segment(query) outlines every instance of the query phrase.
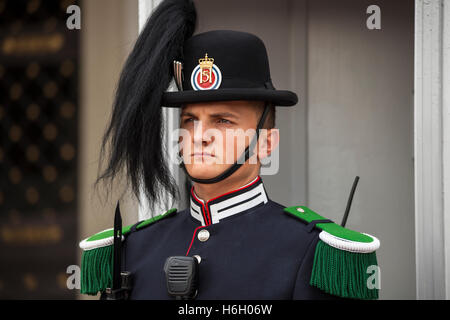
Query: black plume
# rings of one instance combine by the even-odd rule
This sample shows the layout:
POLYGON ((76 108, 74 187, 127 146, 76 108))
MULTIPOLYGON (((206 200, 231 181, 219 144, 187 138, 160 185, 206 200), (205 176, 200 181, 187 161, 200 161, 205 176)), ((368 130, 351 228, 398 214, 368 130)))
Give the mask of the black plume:
POLYGON ((146 195, 151 203, 159 199, 163 193, 168 193, 175 198, 179 195, 177 186, 168 168, 166 150, 162 147, 163 131, 161 100, 163 92, 168 88, 172 75, 173 60, 182 59, 182 50, 185 40, 191 37, 194 31, 196 22, 196 11, 192 0, 165 0, 156 8, 147 21, 126 61, 117 86, 111 119, 103 138, 100 165, 109 145, 107 166, 97 178, 96 184, 102 180, 112 181, 124 168, 127 180, 131 184, 133 192, 139 200, 139 188, 142 183, 146 195))

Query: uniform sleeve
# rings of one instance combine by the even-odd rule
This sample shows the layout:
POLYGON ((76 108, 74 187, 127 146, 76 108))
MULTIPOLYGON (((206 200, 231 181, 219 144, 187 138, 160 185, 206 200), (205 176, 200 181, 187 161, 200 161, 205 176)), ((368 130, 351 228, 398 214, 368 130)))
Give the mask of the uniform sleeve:
POLYGON ((311 242, 307 251, 302 261, 298 271, 295 283, 293 294, 293 300, 340 300, 345 299, 340 297, 326 293, 318 288, 310 285, 310 279, 314 260, 314 256, 316 245, 319 240, 318 233, 311 242))

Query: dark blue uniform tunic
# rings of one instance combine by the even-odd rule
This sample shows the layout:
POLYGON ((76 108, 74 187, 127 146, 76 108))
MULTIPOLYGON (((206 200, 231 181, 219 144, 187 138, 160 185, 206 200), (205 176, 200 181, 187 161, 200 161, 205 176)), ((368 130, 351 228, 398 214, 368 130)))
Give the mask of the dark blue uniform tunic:
POLYGON ((130 299, 175 299, 168 295, 163 267, 168 256, 200 256, 198 299, 332 299, 337 297, 329 295, 309 284, 319 230, 315 229, 309 232, 304 223, 283 210, 283 206, 269 199, 259 175, 255 180, 243 187, 210 200, 206 203, 196 197, 195 191, 191 189, 191 202, 189 208, 172 214, 166 218, 128 235, 124 244, 124 269, 133 273, 134 285, 130 299), (204 241, 199 240, 199 232, 204 241))

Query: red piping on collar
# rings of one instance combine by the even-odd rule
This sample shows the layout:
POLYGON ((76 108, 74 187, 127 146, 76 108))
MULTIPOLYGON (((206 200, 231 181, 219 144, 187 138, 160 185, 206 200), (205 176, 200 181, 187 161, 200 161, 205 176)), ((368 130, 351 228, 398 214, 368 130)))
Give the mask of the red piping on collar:
POLYGON ((258 176, 253 182, 248 185, 242 187, 235 190, 230 191, 218 196, 208 200, 206 203, 206 209, 208 214, 208 218, 207 220, 205 214, 204 209, 205 205, 202 201, 197 198, 193 190, 194 190, 194 186, 192 186, 191 191, 191 193, 196 200, 200 203, 201 203, 202 207, 203 217, 204 215, 205 226, 211 225, 211 216, 208 207, 209 202, 210 202, 219 198, 244 189, 248 188, 256 183, 261 180, 260 176, 258 176))
POLYGON ((194 197, 197 202, 199 202, 202 206, 202 212, 205 223, 205 227, 206 226, 210 224, 210 222, 207 218, 205 213, 204 206, 203 202, 197 198, 193 190, 194 188, 192 185, 191 192, 192 196, 194 197))

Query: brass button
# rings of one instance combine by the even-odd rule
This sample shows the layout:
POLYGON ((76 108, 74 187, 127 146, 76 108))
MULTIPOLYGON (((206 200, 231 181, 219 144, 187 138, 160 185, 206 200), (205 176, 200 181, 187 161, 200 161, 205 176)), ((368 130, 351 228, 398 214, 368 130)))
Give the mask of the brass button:
POLYGON ((207 241, 209 239, 210 235, 209 231, 205 229, 201 230, 198 234, 198 239, 203 242, 207 241))
POLYGON ((201 259, 202 258, 198 255, 194 255, 193 257, 197 259, 197 260, 200 265, 201 259))

